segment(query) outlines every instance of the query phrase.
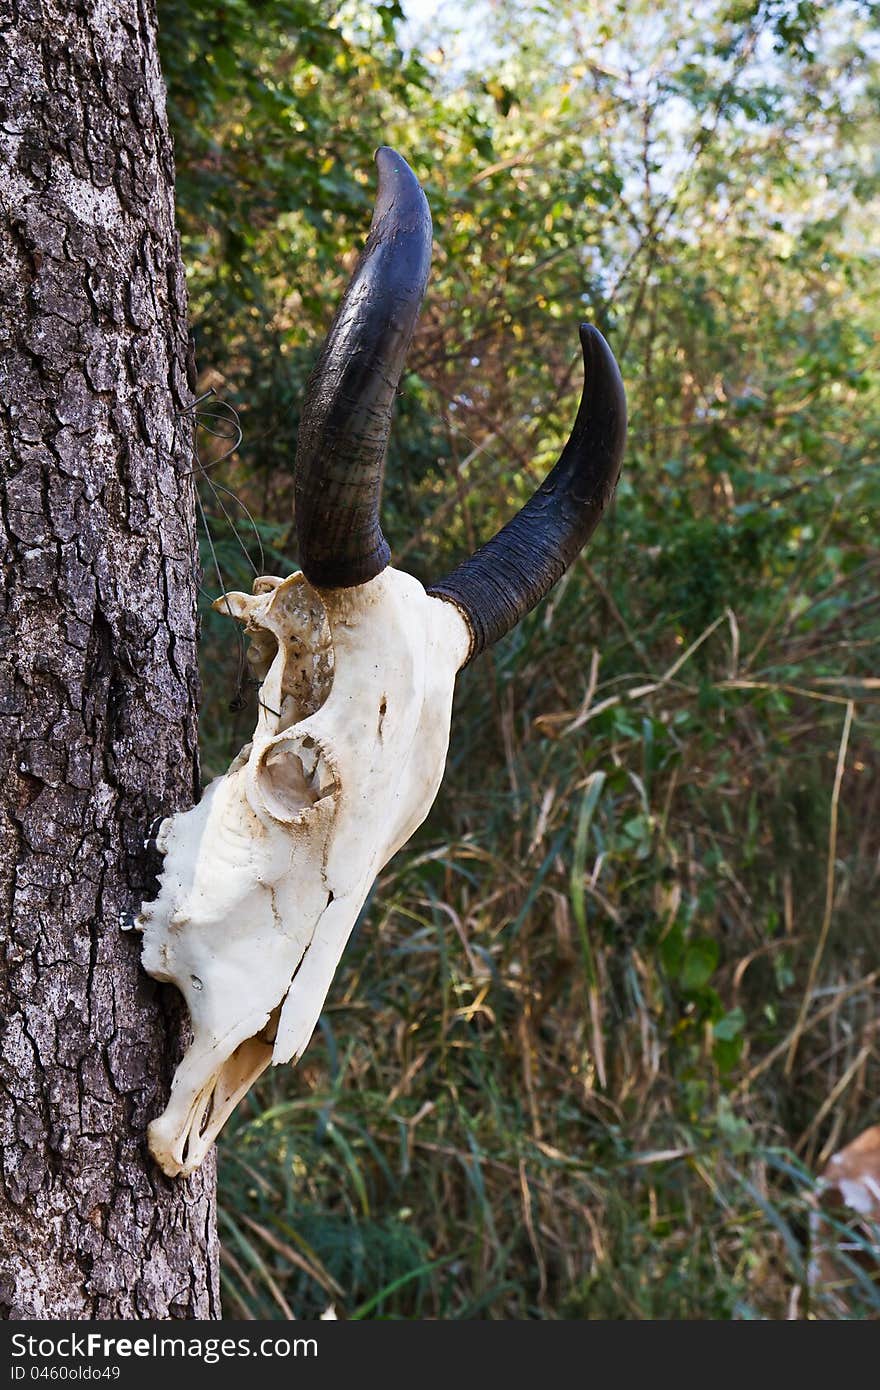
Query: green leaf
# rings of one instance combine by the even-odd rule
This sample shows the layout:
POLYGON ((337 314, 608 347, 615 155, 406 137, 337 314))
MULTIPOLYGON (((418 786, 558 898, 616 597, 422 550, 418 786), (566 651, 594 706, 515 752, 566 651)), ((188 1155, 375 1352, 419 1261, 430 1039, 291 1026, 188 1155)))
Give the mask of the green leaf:
POLYGON ((688 943, 685 952, 683 965, 681 971, 680 982, 683 989, 688 992, 697 992, 707 985, 717 967, 720 954, 718 944, 713 938, 704 937, 688 943))

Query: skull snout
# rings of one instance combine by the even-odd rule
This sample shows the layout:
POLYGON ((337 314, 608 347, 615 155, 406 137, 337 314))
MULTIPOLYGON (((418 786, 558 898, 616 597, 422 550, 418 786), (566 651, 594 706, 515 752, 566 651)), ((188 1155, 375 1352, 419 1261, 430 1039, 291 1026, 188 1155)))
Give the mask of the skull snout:
POLYGON ((147 1127, 150 1152, 168 1176, 186 1176, 198 1168, 235 1106, 271 1062, 278 1012, 277 1008, 260 1033, 234 1045, 224 1058, 222 1045, 205 1046, 197 1036, 175 1075, 168 1107, 147 1127))

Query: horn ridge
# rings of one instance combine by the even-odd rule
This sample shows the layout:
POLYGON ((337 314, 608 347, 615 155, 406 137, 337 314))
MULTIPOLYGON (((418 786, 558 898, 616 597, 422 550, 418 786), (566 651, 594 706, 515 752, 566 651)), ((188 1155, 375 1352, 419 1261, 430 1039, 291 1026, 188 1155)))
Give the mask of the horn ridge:
POLYGON ((560 579, 595 530, 617 484, 625 445, 627 424, 625 391, 616 361, 602 334, 590 324, 579 327, 585 374, 585 385, 572 433, 557 463, 524 507, 495 536, 427 592, 455 604, 468 623, 472 638, 468 661, 512 629, 560 579))
POLYGON ((380 528, 380 508, 385 458, 395 397, 427 283, 432 245, 432 221, 425 196, 407 162, 391 148, 381 147, 376 153, 378 189, 368 238, 307 386, 298 433, 295 472, 296 521, 302 571, 315 587, 342 588, 361 584, 376 576, 389 563, 390 551, 380 528))

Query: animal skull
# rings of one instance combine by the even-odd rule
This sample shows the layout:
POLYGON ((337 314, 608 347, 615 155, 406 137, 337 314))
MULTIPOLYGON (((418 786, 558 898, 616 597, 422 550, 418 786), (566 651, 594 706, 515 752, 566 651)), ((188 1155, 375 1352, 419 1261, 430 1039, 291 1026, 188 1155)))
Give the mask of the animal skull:
POLYGON ((309 385, 297 445, 296 502, 302 573, 256 579, 253 594, 228 593, 213 605, 243 623, 251 639, 249 660, 260 687, 255 735, 223 776, 211 782, 198 806, 163 821, 156 842, 165 859, 157 899, 143 907, 135 925, 143 932, 143 966, 155 978, 177 984, 190 1008, 194 1038, 176 1072, 167 1109, 149 1127, 150 1150, 167 1175, 190 1174, 200 1163, 236 1104, 267 1065, 298 1060, 310 1040, 344 948, 376 875, 423 821, 437 794, 447 754, 455 674, 465 663, 518 622, 563 573, 596 525, 617 481, 625 437, 625 397, 614 358, 596 329, 581 327, 587 383, 571 440, 541 488, 503 531, 429 591, 409 575, 388 566, 389 552, 378 522, 382 477, 393 400, 427 280, 432 225, 423 194, 406 162, 388 148, 377 153, 379 191, 370 236, 309 385))

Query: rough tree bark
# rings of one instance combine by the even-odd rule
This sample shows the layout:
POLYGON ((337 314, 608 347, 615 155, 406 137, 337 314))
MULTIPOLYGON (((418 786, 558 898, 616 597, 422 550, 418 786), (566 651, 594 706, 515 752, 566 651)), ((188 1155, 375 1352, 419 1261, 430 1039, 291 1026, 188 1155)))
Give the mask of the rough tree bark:
POLYGON ((139 968, 139 938, 119 930, 149 889, 151 866, 143 844, 158 816, 192 803, 196 780, 196 567, 188 417, 179 414, 189 401, 185 288, 173 216, 173 164, 150 0, 0 0, 0 370, 3 586, 0 596, 0 1005, 5 1021, 0 1052, 0 1309, 10 1318, 166 1318, 219 1316, 212 1164, 186 1183, 166 1181, 145 1152, 144 1126, 162 1108, 179 1050, 181 1023, 174 991, 161 991, 139 968))

